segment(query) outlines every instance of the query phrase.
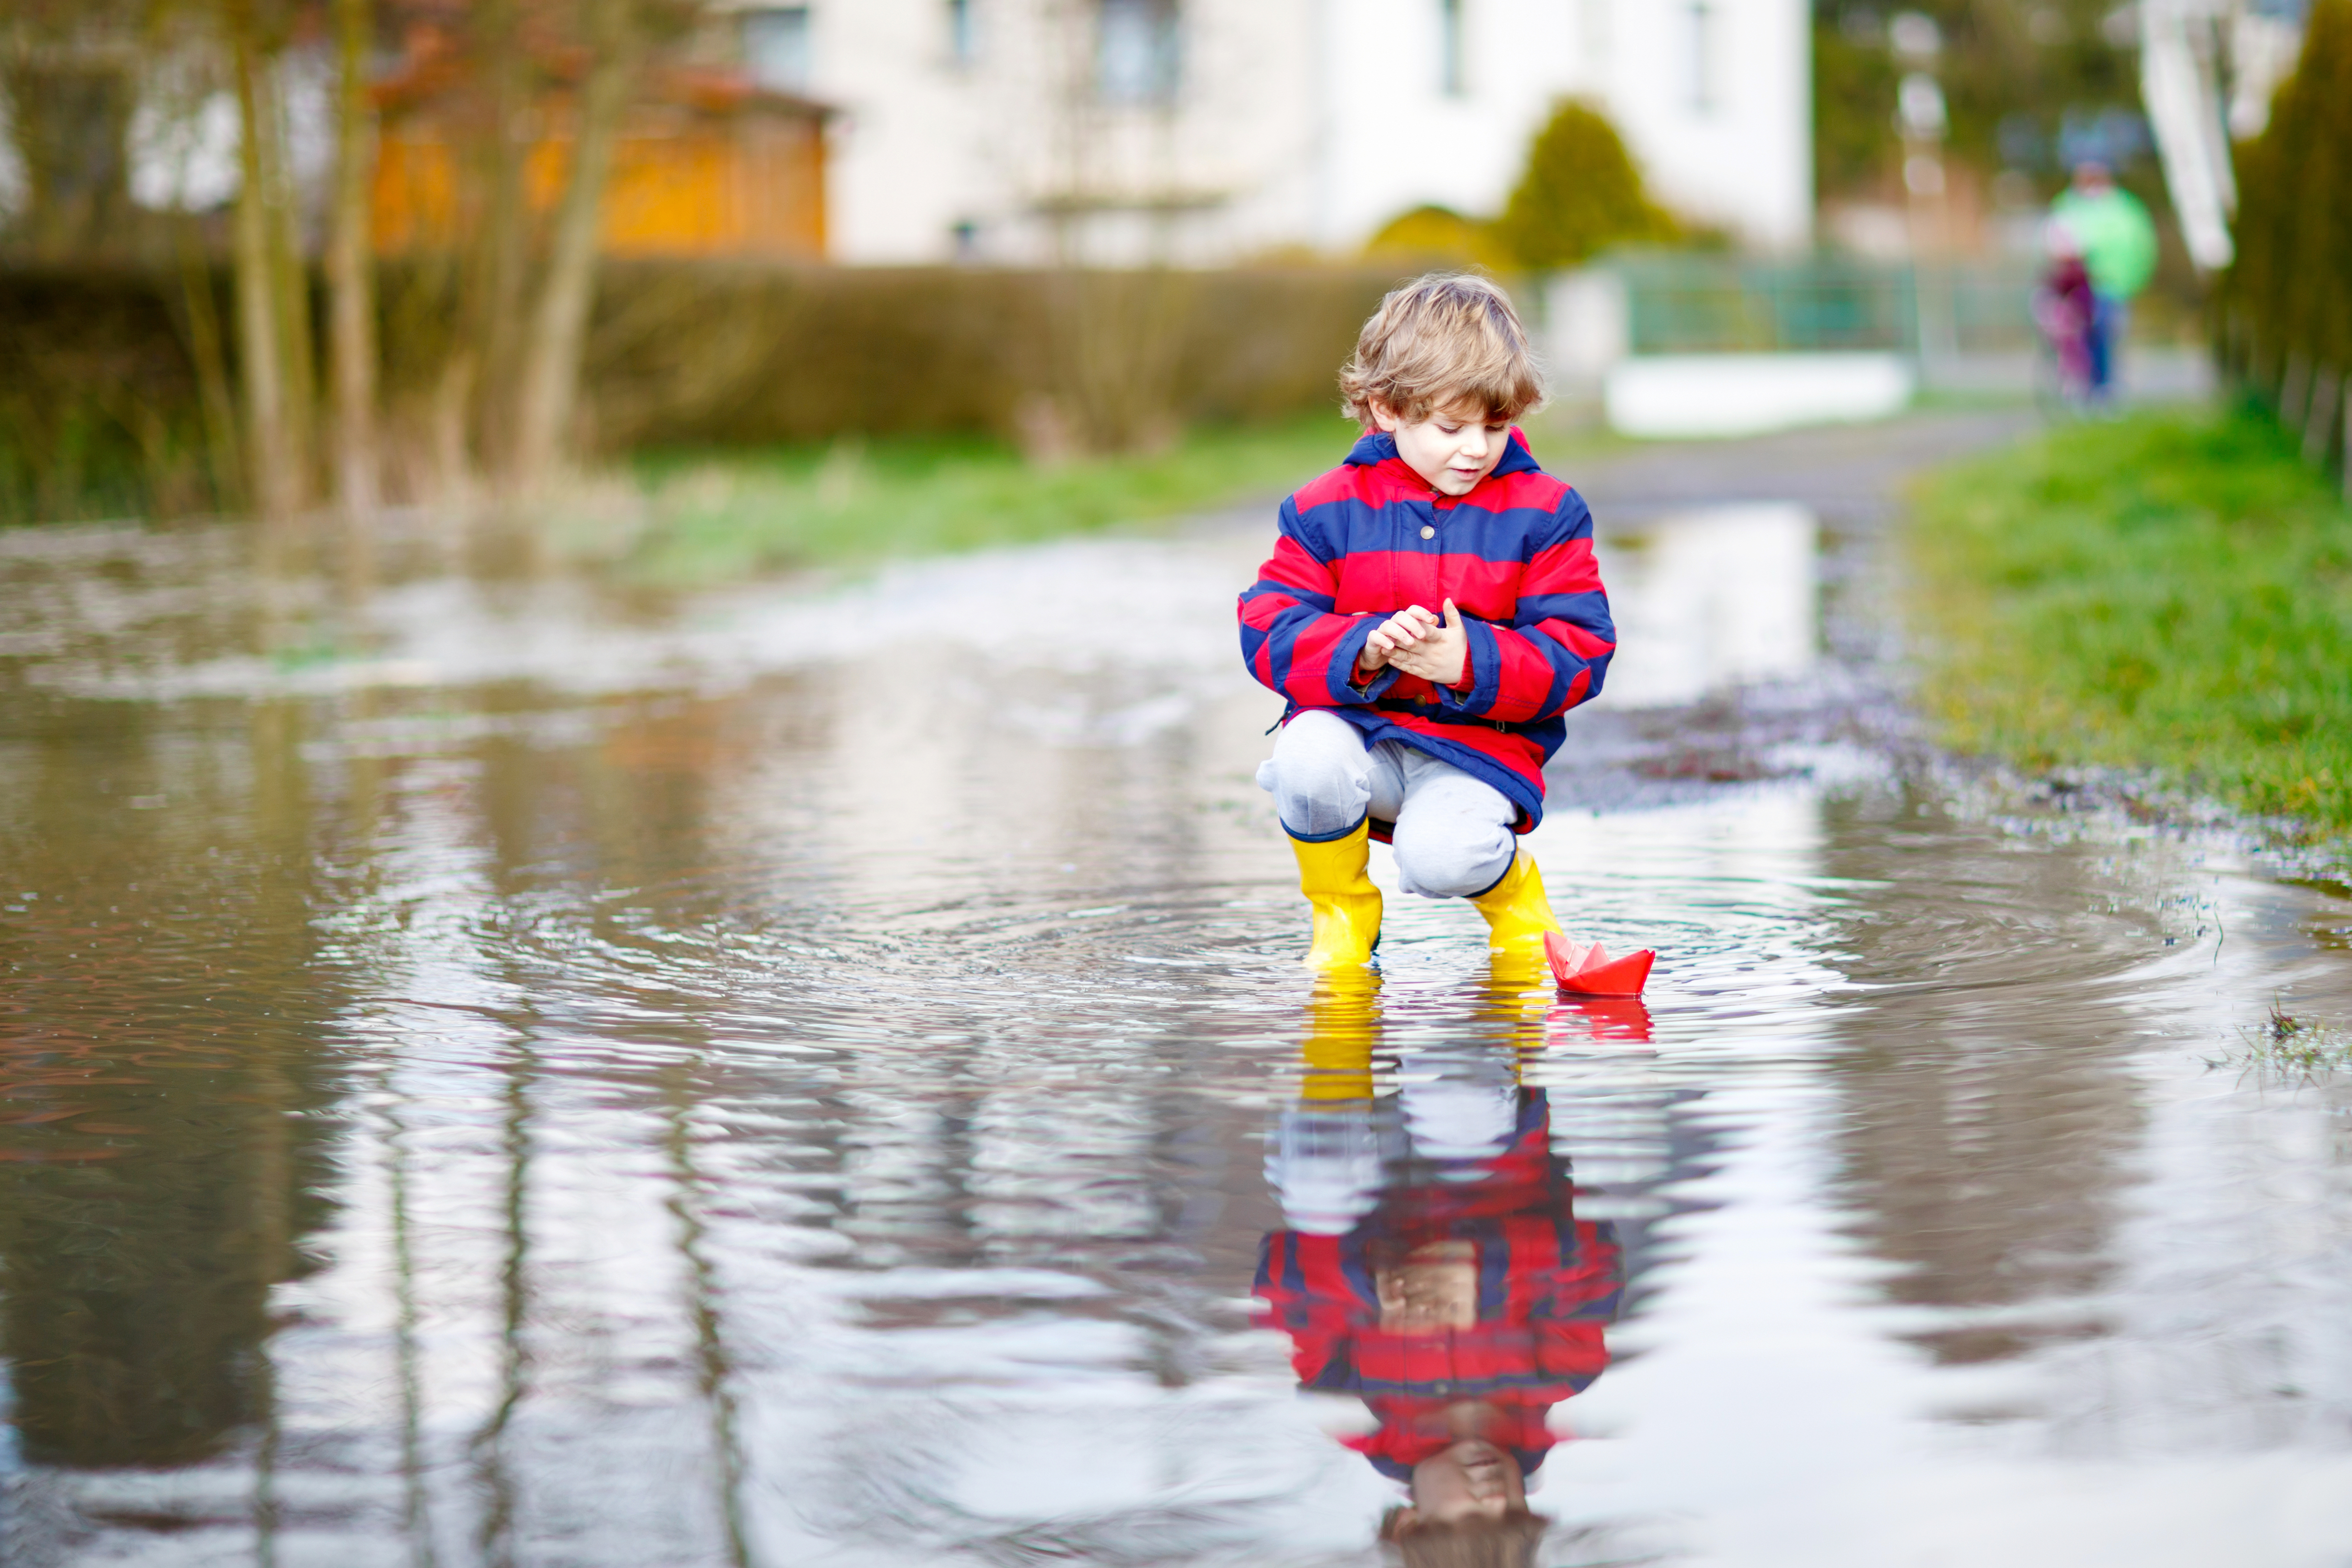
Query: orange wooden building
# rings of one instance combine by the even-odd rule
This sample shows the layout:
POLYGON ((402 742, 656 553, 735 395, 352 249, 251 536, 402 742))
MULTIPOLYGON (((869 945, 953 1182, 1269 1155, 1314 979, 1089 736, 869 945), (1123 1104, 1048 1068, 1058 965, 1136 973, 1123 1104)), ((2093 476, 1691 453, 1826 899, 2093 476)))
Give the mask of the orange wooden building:
MULTIPOLYGON (((740 71, 673 68, 644 81, 622 124, 603 202, 603 250, 610 256, 821 259, 825 251, 825 106, 761 88, 740 71)), ((400 71, 375 87, 381 132, 373 194, 375 248, 385 254, 447 246, 479 222, 480 194, 460 177, 467 141, 465 117, 480 112, 454 58, 429 47, 412 50, 400 71)), ((549 214, 562 197, 572 149, 572 94, 558 89, 533 106, 538 129, 524 162, 525 200, 534 214, 549 214)))

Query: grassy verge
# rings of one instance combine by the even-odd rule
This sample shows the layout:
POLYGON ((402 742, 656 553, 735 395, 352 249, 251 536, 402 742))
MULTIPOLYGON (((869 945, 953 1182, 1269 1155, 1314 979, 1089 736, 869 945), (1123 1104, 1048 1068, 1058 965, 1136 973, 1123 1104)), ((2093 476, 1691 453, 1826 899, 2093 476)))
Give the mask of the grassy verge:
POLYGON ((1948 743, 2040 769, 2079 763, 2155 768, 2254 812, 2293 814, 2326 833, 2352 829, 2352 515, 2268 419, 2250 413, 2149 415, 2058 429, 2021 447, 1939 471, 1923 486, 1910 539, 1916 622, 1925 632, 1931 667, 1923 697, 1948 743))
POLYGON ((655 452, 638 456, 635 471, 649 499, 650 518, 625 562, 630 576, 670 587, 729 581, 751 572, 795 566, 855 565, 891 557, 969 549, 1178 516, 1283 493, 1339 462, 1354 437, 1354 428, 1334 414, 1262 428, 1194 431, 1164 453, 1034 466, 1008 447, 974 439, 904 437, 745 453, 655 452))

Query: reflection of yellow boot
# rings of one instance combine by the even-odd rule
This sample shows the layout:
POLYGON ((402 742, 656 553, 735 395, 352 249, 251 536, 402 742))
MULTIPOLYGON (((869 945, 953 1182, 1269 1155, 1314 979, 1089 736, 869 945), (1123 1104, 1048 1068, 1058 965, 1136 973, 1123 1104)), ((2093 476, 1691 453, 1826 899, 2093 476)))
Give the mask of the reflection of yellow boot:
POLYGON ((1491 888, 1471 900, 1490 925, 1490 946, 1512 953, 1529 951, 1541 957, 1544 934, 1561 930, 1549 904, 1538 870, 1531 856, 1519 850, 1507 871, 1491 888))
POLYGON ((1549 1004, 1553 993, 1553 977, 1539 938, 1536 942, 1493 947, 1489 953, 1488 1001, 1484 1012, 1489 1019, 1507 1021, 1520 1030, 1532 1029, 1541 1015, 1541 1008, 1529 1006, 1528 994, 1540 990, 1542 1003, 1549 1004))
POLYGON ((1273 1147, 1268 1148, 1265 1173, 1287 1228, 1307 1235, 1336 1238, 1348 1232, 1379 1205, 1383 1172, 1383 1129, 1375 1113, 1373 1061, 1380 1039, 1379 973, 1370 967, 1331 969, 1317 976, 1304 1017, 1297 1102, 1278 1117, 1273 1147))
POLYGON ((1307 1011, 1307 1030, 1301 1044, 1301 1102, 1370 1101, 1373 1089, 1371 1058, 1378 1033, 1380 976, 1368 969, 1342 969, 1333 971, 1318 980, 1307 1011))
POLYGON ((1511 947, 1491 947, 1486 957, 1490 970, 1486 981, 1499 1004, 1517 1004, 1519 998, 1540 987, 1549 1000, 1552 990, 1552 967, 1543 956, 1543 945, 1539 938, 1534 943, 1518 943, 1511 947))
POLYGON ((1309 967, 1328 970, 1369 963, 1381 926, 1381 895, 1369 880, 1369 821, 1341 838, 1321 841, 1290 841, 1299 865, 1301 887, 1313 910, 1312 946, 1305 961, 1309 967))

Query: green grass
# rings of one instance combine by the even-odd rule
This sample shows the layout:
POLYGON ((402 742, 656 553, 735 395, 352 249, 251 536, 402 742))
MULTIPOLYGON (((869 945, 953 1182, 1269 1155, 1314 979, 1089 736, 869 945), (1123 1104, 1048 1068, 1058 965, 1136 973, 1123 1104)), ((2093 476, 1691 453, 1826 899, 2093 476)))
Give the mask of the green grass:
POLYGON ((2352 1068, 2352 1034, 2286 1012, 2275 998, 2263 1025, 2241 1031, 2236 1044, 2210 1065, 2263 1071, 2282 1077, 2293 1077, 2311 1081, 2352 1068))
POLYGON ((860 565, 888 558, 971 549, 1176 517, 1259 498, 1271 500, 1339 462, 1354 438, 1355 428, 1333 413, 1266 427, 1195 431, 1164 452, 1034 466, 1007 446, 974 439, 900 437, 745 453, 656 452, 637 456, 634 470, 648 498, 649 517, 622 565, 629 577, 662 586, 688 587, 733 580, 750 573, 798 567, 860 565))
POLYGON ((1921 488, 1909 542, 1916 586, 1913 609, 1931 661, 1923 699, 1948 745, 2005 757, 2032 770, 2087 764, 2152 769, 2255 813, 2292 815, 2323 834, 2352 829, 2352 514, 2268 418, 2244 411, 2212 414, 2142 414, 2106 423, 2067 425, 2019 447, 1939 471, 1921 488))

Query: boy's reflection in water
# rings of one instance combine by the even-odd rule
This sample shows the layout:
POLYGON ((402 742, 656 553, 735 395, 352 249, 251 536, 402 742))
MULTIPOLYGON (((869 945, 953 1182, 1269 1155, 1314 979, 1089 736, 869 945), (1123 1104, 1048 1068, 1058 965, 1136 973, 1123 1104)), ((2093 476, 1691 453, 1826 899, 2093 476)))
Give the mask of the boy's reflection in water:
MULTIPOLYGON (((1436 1076, 1375 1097, 1371 1067, 1379 1030, 1376 977, 1324 982, 1312 1007, 1301 1102, 1283 1116, 1267 1168, 1287 1227, 1265 1238, 1255 1285, 1261 1323, 1288 1333, 1302 1388, 1360 1396, 1380 1422, 1375 1432, 1344 1440, 1409 1491, 1409 1505, 1391 1511, 1381 1531, 1412 1565, 1529 1563, 1546 1521, 1527 1507, 1526 1482, 1556 1440, 1545 1418, 1551 1406, 1586 1388, 1607 1364, 1602 1331, 1619 1305, 1621 1255, 1609 1223, 1577 1220, 1568 1160, 1552 1153, 1546 1093, 1517 1083, 1517 1040, 1508 1022, 1462 1051, 1431 1051, 1413 1065, 1436 1076)), ((1498 977, 1496 1011, 1516 1012, 1516 993, 1498 977)))

